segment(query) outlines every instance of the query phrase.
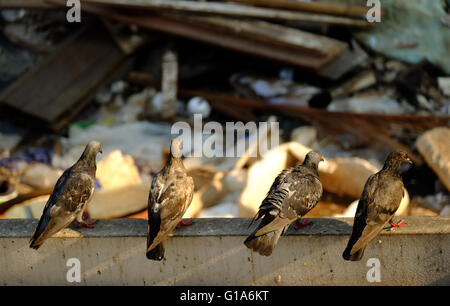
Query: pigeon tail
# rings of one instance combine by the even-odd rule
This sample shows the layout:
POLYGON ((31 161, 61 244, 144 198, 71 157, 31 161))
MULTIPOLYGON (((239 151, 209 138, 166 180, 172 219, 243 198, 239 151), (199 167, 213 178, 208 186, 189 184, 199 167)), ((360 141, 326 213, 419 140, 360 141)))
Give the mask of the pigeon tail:
POLYGON ((30 243, 30 248, 32 248, 36 250, 39 249, 40 245, 41 247, 42 241, 39 243, 37 243, 37 238, 33 238, 30 243))
POLYGON ((342 255, 345 260, 352 261, 360 261, 362 258, 364 254, 365 248, 362 248, 353 254, 350 254, 350 249, 346 249, 342 255))
POLYGON ((254 251, 259 253, 260 255, 267 256, 271 255, 277 243, 277 242, 283 231, 283 228, 278 230, 274 231, 257 237, 253 234, 248 237, 244 242, 246 246, 254 251))
POLYGON ((165 251, 164 247, 162 243, 161 243, 151 250, 147 251, 146 255, 148 259, 153 260, 161 261, 164 257, 164 251, 165 251))

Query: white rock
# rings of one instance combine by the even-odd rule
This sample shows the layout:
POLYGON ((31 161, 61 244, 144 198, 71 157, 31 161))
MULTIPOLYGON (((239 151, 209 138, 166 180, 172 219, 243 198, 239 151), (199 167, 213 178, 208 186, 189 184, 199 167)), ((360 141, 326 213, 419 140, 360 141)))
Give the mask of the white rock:
POLYGON ((124 92, 127 86, 127 83, 125 81, 121 80, 114 82, 111 85, 111 92, 116 94, 120 94, 124 92))
MULTIPOLYGON (((406 189, 404 189, 404 196, 401 201, 400 205, 396 213, 395 214, 396 216, 405 215, 407 212, 408 207, 410 202, 410 198, 408 193, 406 189)), ((333 217, 354 217, 356 212, 359 201, 360 200, 356 200, 350 204, 342 214, 335 214, 331 216, 333 217)))
POLYGON ((330 111, 341 111, 345 112, 368 113, 400 114, 405 113, 405 111, 398 102, 394 100, 387 96, 363 96, 359 97, 356 97, 340 99, 335 100, 331 102, 327 109, 330 111))
POLYGON ((317 145, 317 130, 315 127, 311 126, 303 126, 295 129, 291 132, 291 141, 295 141, 300 143, 305 146, 313 148, 317 145))
POLYGON ((450 192, 450 128, 446 127, 438 127, 430 130, 419 136, 416 142, 417 149, 424 158, 427 163, 434 171, 445 186, 450 192))
POLYGON ((188 115, 192 116, 195 114, 200 114, 205 118, 209 117, 209 116, 211 112, 211 106, 210 106, 208 101, 201 97, 193 97, 188 101, 187 108, 188 115))
POLYGON ((102 189, 114 189, 127 186, 141 184, 141 179, 138 170, 134 163, 134 161, 132 157, 128 155, 124 156, 119 150, 115 150, 99 162, 97 164, 97 169, 96 176, 100 182, 102 189))
POLYGON ((439 87, 444 94, 449 97, 450 97, 450 77, 438 77, 438 83, 439 87))
POLYGON ((22 176, 23 182, 36 188, 41 189, 46 189, 54 187, 58 179, 62 175, 63 171, 59 169, 56 169, 45 164, 38 163, 31 166, 26 171, 22 176))

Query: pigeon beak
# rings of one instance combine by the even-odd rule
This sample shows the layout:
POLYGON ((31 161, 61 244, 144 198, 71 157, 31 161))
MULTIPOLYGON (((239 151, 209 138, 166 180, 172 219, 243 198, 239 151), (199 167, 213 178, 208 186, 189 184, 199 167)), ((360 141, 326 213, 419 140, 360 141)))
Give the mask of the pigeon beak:
POLYGON ((101 145, 100 144, 98 149, 100 153, 103 153, 101 145))
POLYGON ((411 164, 413 164, 413 162, 410 157, 408 157, 404 160, 408 163, 411 164))

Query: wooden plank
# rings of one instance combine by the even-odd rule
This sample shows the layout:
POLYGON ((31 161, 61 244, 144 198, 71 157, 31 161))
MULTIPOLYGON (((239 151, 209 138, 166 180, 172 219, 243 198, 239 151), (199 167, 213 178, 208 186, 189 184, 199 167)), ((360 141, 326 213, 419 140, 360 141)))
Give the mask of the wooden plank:
POLYGON ((3 102, 13 107, 19 108, 23 111, 43 119, 47 121, 48 112, 41 111, 51 105, 50 101, 54 100, 64 89, 69 87, 72 81, 87 69, 92 68, 93 63, 107 52, 109 48, 102 47, 102 41, 97 41, 100 36, 92 31, 86 30, 75 40, 51 56, 51 61, 41 66, 39 70, 35 72, 33 78, 26 82, 22 83, 21 89, 13 92, 10 96, 6 97, 3 102))
POLYGON ((89 92, 95 89, 104 76, 113 71, 115 67, 117 67, 118 58, 123 58, 122 52, 115 48, 108 48, 110 47, 98 50, 98 57, 90 66, 86 66, 82 72, 75 78, 72 81, 64 90, 58 92, 58 95, 53 99, 52 108, 48 109, 45 118, 51 121, 55 121, 61 113, 73 106, 74 102, 77 103, 89 92))
POLYGON ((9 109, 11 113, 31 120, 30 124, 59 129, 69 122, 86 104, 90 100, 86 99, 108 78, 111 78, 116 70, 125 61, 126 57, 119 49, 112 40, 104 28, 96 24, 91 27, 85 27, 67 42, 63 43, 48 59, 40 63, 36 67, 14 83, 0 96, 0 102, 9 109))
POLYGON ((177 18, 173 18, 167 15, 162 16, 150 14, 132 14, 131 12, 123 13, 113 9, 94 5, 84 4, 83 10, 90 13, 114 19, 122 22, 135 24, 142 27, 175 35, 203 42, 236 51, 267 58, 302 67, 316 70, 321 68, 327 63, 327 59, 322 56, 308 52, 300 52, 294 49, 290 49, 267 45, 266 43, 251 40, 247 38, 236 35, 218 32, 212 27, 204 27, 189 23, 188 20, 182 22, 177 18))
MULTIPOLYGON (((179 1, 155 0, 84 0, 82 4, 86 3, 115 6, 131 8, 148 9, 161 11, 162 10, 206 14, 211 14, 224 15, 238 17, 244 17, 259 18, 277 20, 290 21, 307 22, 334 25, 338 25, 356 27, 370 27, 374 25, 366 21, 348 18, 308 13, 297 12, 249 6, 233 3, 202 2, 178 0, 179 1)), ((57 0, 49 0, 53 3, 65 4, 65 1, 57 0)))
POLYGON ((0 8, 38 8, 40 9, 55 8, 55 5, 53 4, 48 3, 44 0, 0 0, 0 8))
MULTIPOLYGON (((340 3, 328 1, 329 2, 308 2, 288 0, 223 0, 223 1, 240 3, 248 5, 294 10, 312 12, 322 14, 342 15, 357 16, 361 17, 366 15, 366 14, 370 7, 366 7, 358 5, 353 5, 349 3, 340 3)), ((384 10, 380 13, 384 16, 387 12, 384 10)))
POLYGON ((329 60, 342 53, 347 49, 348 45, 343 42, 323 36, 276 24, 263 21, 247 20, 242 20, 218 17, 192 16, 180 16, 181 19, 196 23, 212 26, 216 29, 222 29, 226 31, 231 31, 236 34, 273 45, 292 48, 304 51, 310 51, 324 56, 329 60))
POLYGON ((114 66, 111 71, 105 74, 101 79, 97 80, 96 84, 88 89, 84 87, 84 94, 79 102, 68 109, 63 113, 53 122, 48 126, 54 131, 58 131, 70 123, 76 116, 88 103, 92 101, 97 91, 96 88, 102 88, 107 85, 110 84, 113 79, 121 75, 125 75, 127 70, 133 65, 135 58, 133 57, 127 57, 124 61, 120 62, 118 66, 114 66))

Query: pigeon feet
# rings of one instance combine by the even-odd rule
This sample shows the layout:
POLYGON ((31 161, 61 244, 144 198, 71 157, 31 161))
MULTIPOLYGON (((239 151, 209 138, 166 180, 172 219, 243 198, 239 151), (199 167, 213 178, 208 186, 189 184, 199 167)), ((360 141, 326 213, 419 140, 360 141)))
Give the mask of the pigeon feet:
POLYGON ((79 228, 83 227, 92 229, 94 224, 98 223, 98 220, 95 220, 89 221, 89 215, 87 212, 83 212, 82 218, 83 222, 79 222, 75 220, 74 222, 75 226, 79 228))
POLYGON ((188 218, 188 220, 184 222, 183 220, 180 220, 177 226, 177 230, 178 229, 184 226, 189 226, 193 224, 191 217, 189 220, 188 218))
POLYGON ((310 221, 306 221, 308 220, 303 219, 300 223, 299 220, 296 220, 295 226, 295 230, 299 230, 299 229, 312 224, 312 222, 310 221))
POLYGON ((398 222, 399 223, 390 222, 391 227, 389 229, 390 231, 394 231, 396 228, 403 227, 407 225, 403 219, 398 222))

